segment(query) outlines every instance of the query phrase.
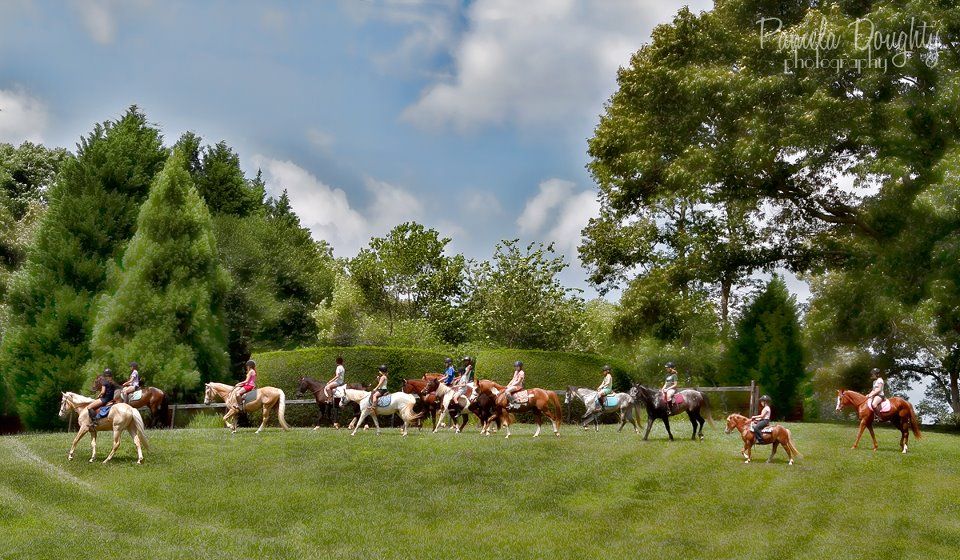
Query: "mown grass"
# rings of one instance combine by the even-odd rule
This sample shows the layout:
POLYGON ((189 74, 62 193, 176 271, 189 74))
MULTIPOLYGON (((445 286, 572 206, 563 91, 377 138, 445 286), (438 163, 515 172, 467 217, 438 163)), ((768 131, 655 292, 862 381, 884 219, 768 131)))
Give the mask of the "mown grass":
MULTIPOLYGON (((63 433, 0 438, 0 558, 64 558, 68 557, 231 558, 639 558, 950 558, 960 550, 960 436, 930 433, 904 456, 896 452, 896 433, 880 430, 881 451, 851 450, 854 426, 805 424, 790 426, 804 458, 790 468, 781 454, 773 464, 762 463, 770 448, 760 449, 759 462, 744 466, 738 456, 740 437, 708 429, 705 442, 666 441, 660 427, 649 442, 604 425, 599 435, 565 426, 562 438, 530 439, 531 426, 521 426, 513 438, 421 433, 402 439, 396 430, 350 436, 334 430, 251 433, 207 429, 152 432, 146 465, 135 466, 132 444, 126 439, 113 465, 89 464, 87 442, 74 462, 65 461, 70 436, 63 433)), ((677 422, 680 435, 689 436, 689 427, 677 422)))

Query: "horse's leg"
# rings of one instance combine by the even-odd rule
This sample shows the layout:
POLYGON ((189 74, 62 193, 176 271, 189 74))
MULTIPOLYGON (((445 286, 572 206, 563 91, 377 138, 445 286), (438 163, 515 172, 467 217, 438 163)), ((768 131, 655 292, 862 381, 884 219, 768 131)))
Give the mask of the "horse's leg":
POLYGON ((104 464, 111 460, 120 445, 121 437, 123 429, 121 426, 115 424, 113 428, 113 444, 112 448, 110 452, 103 462, 104 464))
POLYGON ((873 450, 877 452, 878 446, 878 444, 873 427, 872 422, 867 425, 867 428, 871 436, 873 443, 873 450))
POLYGON ((625 425, 627 420, 626 415, 623 409, 622 408, 619 412, 619 419, 620 421, 619 426, 616 433, 620 433, 625 425))
POLYGON ((79 441, 83 435, 90 431, 87 426, 80 426, 80 427, 71 445, 70 449, 68 453, 68 460, 72 460, 73 458, 76 447, 79 441))
POLYGON ((131 424, 127 429, 130 434, 136 448, 137 452, 138 459, 137 463, 142 464, 143 460, 142 447, 142 443, 133 422, 131 424))
POLYGON ((437 433, 440 423, 442 423, 446 417, 447 413, 447 407, 444 406, 441 411, 439 415, 439 421, 435 421, 433 433, 437 433))
POLYGON ((648 419, 646 428, 643 439, 644 441, 648 440, 648 437, 653 425, 653 419, 652 417, 648 415, 648 419))
POLYGON ((665 425, 667 432, 668 432, 669 440, 673 441, 674 439, 670 427, 669 419, 669 415, 663 418, 663 421, 665 425))
POLYGON ((691 438, 693 440, 695 440, 697 436, 697 422, 695 418, 694 414, 691 410, 687 410, 688 418, 691 422, 693 431, 691 438))
POLYGON ((505 428, 506 434, 505 439, 509 438, 511 434, 510 429, 510 427, 509 412, 507 412, 504 419, 505 428))
POLYGON ((865 418, 861 418, 859 427, 857 437, 853 446, 852 445, 852 449, 857 449, 864 431, 867 425, 867 421, 865 418))
POLYGON ((261 423, 259 427, 255 433, 258 434, 262 432, 268 421, 270 415, 270 411, 271 407, 265 401, 262 406, 262 419, 261 423))
POLYGON ((537 426, 536 430, 533 437, 538 437, 541 431, 542 425, 542 414, 539 409, 535 408, 535 418, 537 426))
POLYGON ((375 426, 377 435, 380 435, 379 416, 379 410, 378 412, 370 415, 371 416, 375 426))
POLYGON ((91 444, 92 454, 89 462, 94 462, 96 454, 97 440, 96 434, 96 430, 90 430, 91 440, 91 444))
POLYGON ((746 458, 745 463, 750 463, 752 454, 752 449, 753 443, 751 442, 745 442, 745 450, 744 455, 746 458))
MULTIPOLYGON (((777 450, 779 443, 775 440, 774 440, 771 447, 772 447, 770 456, 767 461, 767 463, 773 462, 772 461, 772 460, 777 450)), ((788 457, 789 455, 789 449, 788 451, 788 457)))
POLYGON ((633 425, 636 435, 640 433, 638 424, 637 420, 636 409, 630 406, 627 410, 627 414, 632 425, 633 425))
POLYGON ((365 409, 361 410, 359 418, 355 418, 355 424, 353 427, 353 431, 351 432, 351 436, 355 435, 357 431, 360 427, 368 415, 368 411, 365 409))

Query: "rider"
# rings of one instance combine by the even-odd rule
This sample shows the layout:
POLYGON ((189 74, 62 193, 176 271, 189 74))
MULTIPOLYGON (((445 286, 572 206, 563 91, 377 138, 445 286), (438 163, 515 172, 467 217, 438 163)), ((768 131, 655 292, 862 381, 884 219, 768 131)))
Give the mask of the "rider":
POLYGON ((879 418, 880 412, 880 407, 884 399, 884 387, 885 383, 882 375, 882 371, 878 368, 873 368, 871 371, 871 380, 873 381, 872 390, 866 395, 867 401, 870 405, 873 411, 875 416, 879 418))
POLYGON ((380 365, 378 368, 378 375, 375 386, 371 392, 368 410, 370 410, 372 414, 376 414, 377 404, 378 399, 386 392, 388 380, 387 373, 387 365, 380 365))
POLYGON ((515 367, 515 372, 512 379, 506 387, 504 391, 511 406, 515 403, 514 394, 524 389, 525 373, 523 370, 523 365, 522 361, 516 361, 514 365, 515 367))
POLYGON ((771 398, 767 395, 763 395, 759 400, 762 408, 759 414, 751 417, 750 419, 753 423, 752 428, 754 432, 755 438, 758 443, 762 441, 762 429, 770 424, 771 412, 770 404, 771 398))
POLYGON ((114 399, 117 386, 114 381, 112 371, 107 367, 103 372, 101 379, 101 387, 96 399, 85 408, 89 415, 94 429, 96 425, 96 419, 95 417, 97 409, 109 403, 114 399))
POLYGON ((256 369, 256 363, 252 360, 248 360, 245 365, 246 367, 246 377, 243 381, 235 385, 234 396, 234 403, 233 407, 238 411, 242 411, 243 407, 243 398, 245 394, 255 389, 256 378, 257 374, 256 369))
POLYGON ((449 356, 443 360, 446 367, 444 372, 443 383, 451 387, 456 376, 456 370, 453 365, 453 360, 449 356))
POLYGON ((469 385, 473 380, 473 368, 472 359, 468 356, 463 358, 464 367, 460 375, 453 386, 456 390, 453 396, 455 402, 466 390, 469 385))
POLYGON ((612 383, 613 383, 611 371, 611 366, 605 365, 602 370, 604 377, 597 389, 595 411, 602 412, 604 398, 612 393, 612 383))
POLYGON ((344 378, 345 374, 344 361, 342 357, 336 357, 336 364, 335 374, 327 383, 324 387, 324 394, 327 398, 331 397, 335 388, 345 384, 345 380, 344 378))
POLYGON ((672 399, 677 390, 678 384, 678 375, 673 362, 668 362, 664 365, 667 371, 667 375, 664 383, 661 389, 661 394, 663 395, 664 401, 668 410, 672 409, 672 399))
POLYGON ((138 371, 138 362, 131 362, 129 365, 131 372, 128 380, 122 384, 121 395, 124 402, 129 402, 129 396, 140 388, 140 375, 138 371))

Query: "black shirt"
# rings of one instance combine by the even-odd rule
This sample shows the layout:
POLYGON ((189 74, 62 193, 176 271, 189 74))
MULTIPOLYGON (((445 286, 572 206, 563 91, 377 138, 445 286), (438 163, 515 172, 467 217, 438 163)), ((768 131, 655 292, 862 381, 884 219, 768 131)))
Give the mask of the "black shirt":
POLYGON ((104 383, 104 392, 102 397, 101 397, 104 402, 107 403, 111 402, 115 396, 116 385, 112 381, 106 380, 104 383))

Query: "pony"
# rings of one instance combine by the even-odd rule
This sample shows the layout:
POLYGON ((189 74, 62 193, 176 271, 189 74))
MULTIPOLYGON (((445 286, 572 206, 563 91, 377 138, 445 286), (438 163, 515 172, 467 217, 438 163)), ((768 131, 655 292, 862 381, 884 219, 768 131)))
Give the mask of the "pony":
POLYGON ((415 395, 420 397, 423 406, 422 411, 424 417, 428 415, 432 420, 435 429, 437 425, 437 416, 439 405, 435 391, 428 390, 427 386, 430 381, 426 381, 422 379, 403 379, 402 391, 406 393, 415 395))
MULTIPOLYGON (((257 435, 264 429, 270 417, 270 411, 276 407, 279 424, 285 432, 289 427, 285 420, 285 393, 280 389, 268 386, 258 388, 255 398, 245 402, 243 406, 244 412, 253 412, 260 405, 262 413, 262 423, 256 431, 257 435)), ((210 382, 205 384, 204 403, 208 405, 215 400, 227 401, 236 386, 220 383, 210 382)), ((240 412, 228 404, 228 410, 222 419, 233 434, 237 431, 237 419, 240 412)))
POLYGON ((416 403, 416 396, 402 392, 391 393, 389 406, 377 407, 376 414, 371 414, 369 409, 371 392, 362 390, 349 389, 342 386, 336 389, 334 395, 341 399, 341 407, 345 407, 349 402, 358 403, 361 411, 359 419, 350 436, 355 435, 360 426, 368 416, 372 417, 378 436, 381 432, 378 418, 380 414, 388 415, 399 414, 403 422, 402 435, 406 437, 409 424, 422 417, 422 413, 414 413, 413 408, 416 403))
POLYGON ((476 415, 480 424, 480 434, 490 436, 492 431, 493 425, 496 422, 496 429, 500 429, 502 425, 501 418, 497 413, 496 404, 496 397, 488 392, 478 394, 476 399, 470 406, 469 410, 476 415))
POLYGON ((144 422, 138 410, 124 403, 113 404, 107 416, 94 423, 85 411, 85 407, 95 400, 72 392, 62 392, 62 396, 59 417, 64 419, 71 410, 78 413, 79 430, 71 445, 67 458, 72 461, 77 444, 84 434, 89 433, 91 438, 91 445, 92 453, 89 462, 93 463, 96 457, 97 441, 96 433, 99 426, 102 430, 109 426, 113 428, 113 447, 103 463, 110 461, 119 447, 122 433, 125 429, 130 433, 137 450, 137 464, 143 464, 143 448, 148 448, 144 422))
POLYGON ((683 412, 687 413, 693 427, 693 433, 691 439, 696 439, 698 435, 701 440, 703 439, 703 427, 706 419, 713 426, 713 420, 710 414, 709 403, 703 393, 692 389, 685 389, 677 392, 675 396, 682 395, 682 403, 668 405, 663 401, 660 391, 646 387, 639 383, 634 385, 629 392, 630 397, 646 406, 647 414, 647 425, 643 439, 647 440, 654 421, 659 418, 664 422, 670 441, 674 439, 670 428, 669 417, 683 412), (701 409, 705 411, 706 415, 701 414, 701 409))
MULTIPOLYGON (((150 411, 150 428, 163 427, 169 423, 169 409, 167 396, 160 388, 143 386, 139 390, 141 394, 139 399, 124 402, 136 409, 148 408, 150 411)), ((98 393, 102 386, 103 377, 100 374, 96 379, 93 386, 93 392, 98 393)), ((121 391, 117 390, 115 397, 114 402, 123 402, 121 391)), ((135 392, 129 396, 134 396, 135 392)))
POLYGON ((782 445, 788 454, 788 465, 793 465, 795 459, 801 456, 794 444, 790 430, 780 425, 772 426, 767 440, 757 441, 755 433, 751 428, 751 423, 750 419, 739 414, 731 414, 727 417, 725 433, 729 434, 735 429, 739 432, 743 440, 744 446, 741 453, 745 459, 744 463, 751 463, 752 445, 761 445, 772 444, 771 456, 765 462, 770 463, 777 450, 778 445, 782 445))
POLYGON ((621 432, 627 421, 631 422, 637 434, 639 434, 639 429, 635 416, 639 415, 637 402, 626 393, 616 393, 609 396, 617 398, 617 404, 611 407, 604 403, 602 411, 596 411, 590 408, 595 402, 597 397, 597 392, 593 389, 568 386, 565 396, 565 404, 571 404, 573 397, 581 400, 587 409, 581 423, 585 431, 590 421, 594 422, 596 431, 599 431, 599 418, 603 412, 617 411, 620 422, 617 432, 621 432))
MULTIPOLYGON (((295 394, 298 397, 308 392, 313 395, 318 407, 318 413, 317 424, 313 429, 318 430, 325 416, 337 430, 340 428, 339 420, 341 407, 339 400, 332 396, 328 397, 324 394, 325 383, 303 375, 299 380, 298 388, 295 394), (337 419, 333 418, 336 412, 337 419)), ((352 383, 345 385, 349 388, 361 390, 366 389, 366 385, 361 383, 352 383)), ((355 407, 354 419, 359 418, 359 407, 355 407)))
POLYGON ((559 429, 563 415, 562 405, 556 392, 537 388, 521 390, 527 393, 527 400, 519 404, 519 407, 511 407, 505 392, 500 392, 496 399, 497 414, 505 428, 506 434, 505 439, 511 436, 510 427, 514 420, 512 412, 530 412, 534 414, 537 427, 533 437, 539 437, 542 426, 542 417, 547 416, 551 421, 553 430, 556 436, 560 436, 559 429))
POLYGON ((898 397, 887 399, 891 407, 886 411, 875 411, 867 401, 866 396, 857 392, 849 390, 838 390, 836 412, 840 411, 846 406, 852 406, 856 408, 860 423, 857 437, 852 448, 857 449, 865 428, 869 430, 873 443, 873 451, 878 450, 878 444, 873 427, 873 419, 892 422, 901 432, 900 446, 903 454, 907 453, 908 447, 909 433, 911 429, 918 440, 922 438, 919 421, 913 406, 907 401, 898 397))
MULTIPOLYGON (((468 420, 468 411, 471 403, 466 393, 460 395, 458 398, 454 399, 457 390, 436 379, 429 382, 427 386, 428 390, 433 390, 440 405, 439 425, 435 424, 433 433, 436 433, 440 426, 445 425, 444 420, 449 414, 455 433, 461 433, 468 420), (459 426, 456 423, 456 417, 462 415, 462 421, 459 426)), ((475 390, 471 386, 470 390, 475 390)))

